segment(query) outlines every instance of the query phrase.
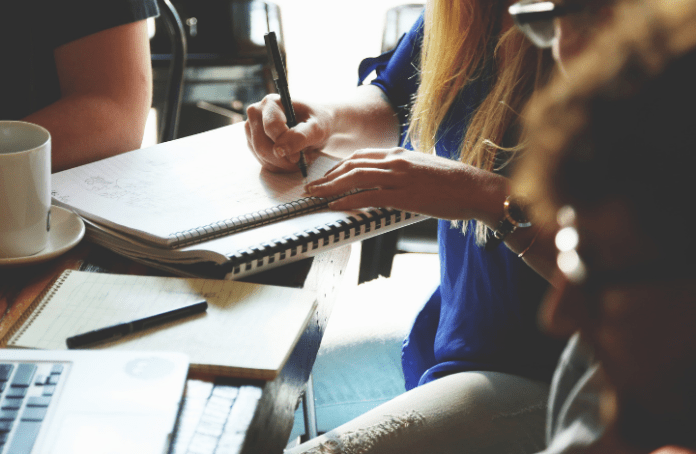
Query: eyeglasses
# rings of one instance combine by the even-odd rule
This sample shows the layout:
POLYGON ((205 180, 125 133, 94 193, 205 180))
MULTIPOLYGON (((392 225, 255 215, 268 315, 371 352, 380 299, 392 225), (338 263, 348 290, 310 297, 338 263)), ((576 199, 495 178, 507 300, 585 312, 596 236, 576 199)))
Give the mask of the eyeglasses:
POLYGON ((555 38, 555 30, 554 19, 560 17, 579 12, 584 8, 579 4, 575 3, 565 4, 556 4, 551 1, 527 0, 523 0, 510 6, 508 10, 518 28, 537 46, 541 48, 548 48, 552 46, 555 38))
POLYGON ((575 211, 569 206, 565 206, 560 209, 557 214, 557 221, 561 228, 557 233, 555 237, 555 243, 558 251, 557 258, 557 265, 559 269, 570 282, 574 284, 583 284, 586 280, 587 274, 587 270, 584 262, 578 254, 577 249, 579 242, 579 235, 575 226, 575 211))
MULTIPOLYGON (((588 264, 579 254, 577 250, 580 240, 578 232, 575 226, 575 211, 569 205, 558 210, 557 219, 560 229, 556 234, 555 241, 558 252, 557 259, 557 266, 569 282, 578 287, 582 287, 586 292, 595 293, 610 287, 628 286, 643 283, 667 282, 677 279, 687 279, 692 280, 696 275, 696 264, 692 262, 685 265, 683 260, 672 257, 666 257, 661 260, 652 260, 648 262, 636 263, 616 270, 590 271, 588 264)), ((589 262, 591 266, 597 263, 589 262)))

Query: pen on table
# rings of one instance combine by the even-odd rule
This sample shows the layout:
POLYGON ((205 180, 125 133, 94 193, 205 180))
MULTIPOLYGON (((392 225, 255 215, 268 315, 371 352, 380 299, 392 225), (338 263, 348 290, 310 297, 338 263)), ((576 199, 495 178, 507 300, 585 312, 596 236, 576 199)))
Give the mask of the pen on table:
MULTIPOLYGON (((296 126, 297 122, 289 91, 286 73, 284 65, 277 41, 275 32, 270 32, 264 35, 267 52, 272 63, 272 67, 273 78, 283 106, 287 119, 287 126, 290 128, 296 126)), ((297 164, 299 168, 305 183, 307 183, 307 167, 304 150, 302 150, 297 164)))
POLYGON ((118 324, 73 336, 66 339, 66 344, 69 349, 73 349, 87 346, 93 344, 116 339, 129 334, 147 329, 147 328, 183 318, 206 311, 208 306, 207 301, 198 301, 198 302, 172 310, 132 321, 118 324))

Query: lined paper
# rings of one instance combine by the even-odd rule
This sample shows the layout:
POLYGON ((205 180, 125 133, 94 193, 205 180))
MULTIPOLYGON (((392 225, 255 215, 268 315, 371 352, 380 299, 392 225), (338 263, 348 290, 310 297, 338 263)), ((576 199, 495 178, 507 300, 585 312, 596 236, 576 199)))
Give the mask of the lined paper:
MULTIPOLYGON (((127 232, 161 245, 167 245, 172 235, 248 214, 262 211, 306 197, 300 172, 283 174, 264 171, 249 149, 238 145, 246 142, 243 128, 233 128, 234 134, 232 138, 226 128, 221 129, 167 143, 167 146, 158 146, 126 153, 54 174, 52 178, 53 198, 59 204, 76 211, 84 217, 127 232)), ((318 153, 309 155, 308 179, 312 180, 320 177, 339 161, 335 158, 318 153)))
POLYGON ((53 294, 49 292, 22 327, 8 342, 8 346, 48 349, 66 349, 65 338, 92 330, 145 317, 186 305, 204 298, 209 304, 207 312, 153 328, 98 347, 137 350, 179 351, 189 354, 192 369, 214 373, 249 378, 273 379, 281 369, 306 325, 316 305, 314 296, 305 290, 229 281, 119 275, 69 271, 56 284, 53 294))

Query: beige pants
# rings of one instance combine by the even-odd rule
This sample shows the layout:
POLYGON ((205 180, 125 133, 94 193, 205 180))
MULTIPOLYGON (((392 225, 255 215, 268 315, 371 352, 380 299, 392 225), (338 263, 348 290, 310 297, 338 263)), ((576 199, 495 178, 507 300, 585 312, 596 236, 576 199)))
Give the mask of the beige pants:
POLYGON ((325 434, 287 451, 286 454, 308 453, 357 454, 417 453, 514 454, 534 453, 544 449, 544 432, 549 386, 544 383, 507 374, 488 372, 464 372, 445 377, 412 390, 325 434))

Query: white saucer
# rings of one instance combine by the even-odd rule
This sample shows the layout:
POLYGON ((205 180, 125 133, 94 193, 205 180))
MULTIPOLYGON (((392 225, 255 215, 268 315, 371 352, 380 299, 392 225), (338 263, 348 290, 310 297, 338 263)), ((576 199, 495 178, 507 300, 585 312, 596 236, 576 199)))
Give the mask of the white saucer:
POLYGON ((31 256, 11 258, 0 258, 0 267, 5 267, 26 265, 38 263, 52 259, 66 252, 78 244, 85 234, 85 226, 83 221, 79 216, 72 212, 60 207, 51 206, 51 227, 47 246, 41 251, 31 256))

